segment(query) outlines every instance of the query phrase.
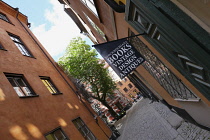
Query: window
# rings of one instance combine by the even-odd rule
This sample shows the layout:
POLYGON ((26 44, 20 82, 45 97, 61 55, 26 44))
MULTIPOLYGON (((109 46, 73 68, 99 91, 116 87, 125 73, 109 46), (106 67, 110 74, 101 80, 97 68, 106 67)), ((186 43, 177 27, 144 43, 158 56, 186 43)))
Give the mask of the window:
POLYGON ((127 78, 122 79, 126 82, 127 82, 127 78))
POLYGON ((69 139, 65 134, 63 130, 59 127, 55 129, 46 134, 45 133, 45 138, 48 140, 69 140, 69 139))
POLYGON ((19 37, 11 34, 9 34, 10 37, 13 41, 21 53, 26 56, 32 57, 32 56, 26 48, 22 41, 21 41, 19 37))
POLYGON ((105 41, 107 41, 106 37, 104 33, 92 20, 83 12, 86 17, 87 18, 89 22, 92 26, 101 36, 105 41))
POLYGON ((122 89, 126 92, 128 92, 128 89, 126 88, 122 89))
POLYGON ((11 84, 18 95, 20 97, 36 96, 39 96, 35 94, 29 86, 23 76, 24 75, 16 74, 5 74, 7 78, 11 84))
POLYGON ((108 95, 108 97, 112 100, 116 99, 115 98, 115 96, 113 95, 108 95))
POLYGON ((3 49, 2 45, 0 43, 0 49, 3 49))
POLYGON ((86 125, 82 120, 80 117, 76 119, 75 119, 72 121, 75 126, 86 140, 96 140, 96 138, 86 125))
POLYGON ((133 13, 133 17, 132 21, 134 21, 134 25, 135 24, 141 28, 152 38, 158 40, 160 40, 161 36, 160 32, 159 31, 157 26, 146 17, 147 16, 142 14, 144 13, 138 10, 140 9, 134 8, 132 12, 133 12, 132 15, 133 13))
POLYGON ((52 94, 61 94, 57 89, 52 82, 49 77, 40 77, 43 83, 50 92, 52 94))
POLYGON ((128 94, 130 95, 128 96, 132 98, 134 96, 132 94, 128 94))
POLYGON ((210 80, 207 73, 204 69, 204 68, 191 61, 189 58, 181 54, 177 53, 177 55, 184 69, 191 73, 191 74, 196 81, 208 87, 210 87, 210 80))
POLYGON ((128 85, 130 89, 131 88, 133 87, 132 84, 129 83, 128 85))
POLYGON ((149 27, 149 22, 140 14, 136 11, 135 15, 135 19, 134 20, 141 24, 145 29, 148 29, 149 27))
POLYGON ((118 83, 120 87, 121 86, 123 85, 122 82, 119 81, 118 83))
POLYGON ((6 16, 5 14, 1 13, 0 14, 0 19, 4 20, 5 21, 10 23, 10 22, 6 16))
POLYGON ((120 103, 118 100, 118 102, 114 104, 121 110, 123 109, 123 107, 120 103))
POLYGON ((5 50, 1 44, 0 45, 0 50, 5 50))
POLYGON ((98 17, 98 14, 93 0, 81 0, 84 4, 85 5, 98 17))

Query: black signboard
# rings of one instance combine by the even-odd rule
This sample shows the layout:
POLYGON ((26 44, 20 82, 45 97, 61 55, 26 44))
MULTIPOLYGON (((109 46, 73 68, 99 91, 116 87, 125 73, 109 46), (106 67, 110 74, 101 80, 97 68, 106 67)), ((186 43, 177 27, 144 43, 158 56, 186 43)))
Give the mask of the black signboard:
POLYGON ((121 39, 105 43, 101 44, 93 45, 95 48, 101 55, 105 60, 112 68, 118 75, 121 79, 125 77, 135 69, 141 64, 145 61, 145 60, 139 52, 130 44, 126 38, 122 39, 121 39))

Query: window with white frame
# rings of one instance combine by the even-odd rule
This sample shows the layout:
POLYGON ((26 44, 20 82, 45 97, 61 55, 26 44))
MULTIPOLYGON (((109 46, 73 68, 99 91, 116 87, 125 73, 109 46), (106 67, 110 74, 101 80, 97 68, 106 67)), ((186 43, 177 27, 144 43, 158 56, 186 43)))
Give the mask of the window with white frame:
POLYGON ((5 75, 10 83, 11 84, 18 95, 20 97, 35 96, 36 96, 36 95, 29 86, 23 76, 24 75, 16 74, 5 74, 5 75))
POLYGON ((96 138, 86 125, 80 117, 77 118, 72 121, 75 126, 86 140, 98 140, 96 138))
POLYGON ((11 34, 9 34, 10 37, 13 41, 21 53, 26 56, 32 57, 32 56, 26 48, 24 44, 19 37, 11 34))
POLYGON ((95 4, 93 0, 81 0, 84 4, 84 6, 85 4, 87 8, 88 7, 98 18, 98 14, 96 9, 95 4))
POLYGON ((10 23, 10 22, 6 16, 5 14, 1 13, 0 14, 0 19, 4 20, 5 21, 10 23))

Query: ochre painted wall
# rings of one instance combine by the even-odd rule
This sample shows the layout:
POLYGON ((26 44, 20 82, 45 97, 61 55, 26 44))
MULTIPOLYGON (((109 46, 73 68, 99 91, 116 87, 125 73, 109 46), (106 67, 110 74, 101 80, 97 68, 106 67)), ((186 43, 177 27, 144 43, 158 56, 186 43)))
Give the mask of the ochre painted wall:
POLYGON ((115 0, 119 5, 120 1, 121 3, 126 4, 126 0, 115 0))
POLYGON ((131 97, 131 94, 135 99, 135 97, 139 91, 131 81, 127 78, 124 79, 120 81, 122 84, 121 86, 118 81, 116 84, 117 84, 117 87, 121 93, 125 95, 130 101, 134 101, 133 100, 131 97), (126 92, 122 89, 126 88, 129 90, 126 92), (127 85, 130 84, 133 86, 131 88, 127 85))
MULTIPOLYGON (((73 124, 72 120, 78 117, 82 119, 98 139, 102 140, 106 140, 107 138, 99 126, 96 124, 94 119, 81 102, 69 86, 61 76, 49 60, 51 60, 55 64, 53 60, 37 40, 39 47, 24 29, 16 18, 17 11, 7 5, 1 1, 0 4, 1 7, 0 12, 5 13, 12 24, 11 24, 0 19, 0 44, 8 51, 0 50, 0 113, 1 139, 4 140, 45 140, 44 134, 60 126, 71 140, 82 140, 83 137, 73 124), (4 72, 8 73, 23 74, 26 80, 34 91, 39 97, 23 98, 19 98, 18 96, 4 74, 4 72), (20 37, 22 41, 35 58, 23 56, 9 36, 8 32, 20 37), (54 84, 62 94, 57 95, 53 95, 49 92, 40 79, 39 76, 49 76, 54 84), (46 55, 43 52, 40 47, 43 49, 46 55), (45 55, 50 57, 49 59, 45 55)), ((107 126, 99 119, 99 124, 104 130, 109 137, 112 133, 107 126)), ((20 15, 21 21, 27 29, 27 18, 22 15, 20 15)), ((70 85, 75 89, 73 84, 65 75, 62 71, 58 68, 70 85)))

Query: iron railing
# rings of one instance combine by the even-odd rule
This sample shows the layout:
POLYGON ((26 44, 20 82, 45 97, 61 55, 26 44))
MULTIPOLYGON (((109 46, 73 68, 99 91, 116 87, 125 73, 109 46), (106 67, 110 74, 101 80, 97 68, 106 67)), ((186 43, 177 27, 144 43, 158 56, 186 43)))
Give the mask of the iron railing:
POLYGON ((142 64, 147 71, 155 78, 158 82, 173 98, 184 99, 184 100, 193 99, 197 98, 193 92, 188 88, 187 87, 182 81, 165 66, 158 58, 153 52, 151 52, 149 48, 137 37, 130 38, 130 42, 144 57, 146 61, 142 64))

